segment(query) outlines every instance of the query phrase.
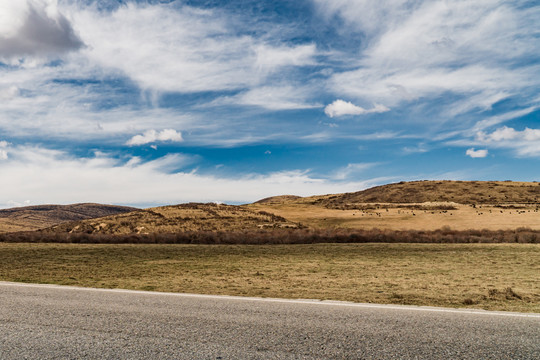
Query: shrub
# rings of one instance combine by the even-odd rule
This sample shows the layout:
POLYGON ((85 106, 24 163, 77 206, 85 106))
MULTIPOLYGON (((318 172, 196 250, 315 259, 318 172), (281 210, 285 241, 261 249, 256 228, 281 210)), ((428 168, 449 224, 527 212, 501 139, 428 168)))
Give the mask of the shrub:
POLYGON ((404 231, 373 229, 283 229, 279 228, 241 231, 189 231, 174 233, 130 234, 114 235, 116 234, 60 233, 40 231, 0 234, 0 242, 55 243, 139 243, 172 244, 299 244, 326 243, 469 243, 540 243, 540 231, 523 228, 512 230, 474 230, 458 231, 445 227, 439 230, 429 231, 408 230, 404 231))

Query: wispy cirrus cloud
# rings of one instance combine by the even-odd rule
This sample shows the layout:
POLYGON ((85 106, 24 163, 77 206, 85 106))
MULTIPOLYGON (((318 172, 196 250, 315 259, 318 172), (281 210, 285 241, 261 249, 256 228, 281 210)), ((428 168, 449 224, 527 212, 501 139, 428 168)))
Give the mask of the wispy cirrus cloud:
POLYGON ((469 132, 475 133, 495 126, 505 122, 519 118, 530 114, 540 108, 540 100, 533 101, 537 104, 525 108, 502 113, 483 119, 477 122, 469 132))
POLYGON ((194 7, 170 5, 152 6, 130 3, 109 13, 98 12, 92 6, 83 11, 73 11, 74 23, 84 42, 88 44, 85 54, 90 61, 106 69, 115 69, 123 73, 143 88, 158 91, 194 92, 227 90, 248 88, 260 84, 266 77, 279 69, 289 67, 309 65, 315 63, 316 47, 312 44, 286 45, 275 45, 246 34, 237 33, 232 16, 211 9, 203 10, 194 7))
POLYGON ((337 15, 347 23, 347 29, 365 35, 365 40, 358 50, 357 69, 337 73, 331 77, 330 85, 335 92, 364 101, 379 102, 391 107, 404 106, 412 101, 438 98, 446 94, 454 96, 454 100, 446 103, 439 111, 439 118, 444 121, 451 116, 490 109, 495 103, 510 97, 520 97, 526 101, 535 96, 538 85, 538 64, 526 60, 536 58, 537 36, 540 26, 536 20, 540 14, 539 7, 524 7, 509 1, 423 1, 392 0, 376 2, 361 0, 332 1, 328 0, 313 0, 323 14, 331 21, 331 16, 337 15))
MULTIPOLYGON (((167 201, 164 193, 144 189, 141 182, 162 183, 169 193, 180 194, 169 201, 194 200, 245 201, 279 193, 323 193, 358 190, 368 182, 350 179, 367 177, 363 163, 387 163, 369 169, 369 178, 385 179, 435 174, 466 177, 458 171, 467 149, 478 156, 480 149, 495 155, 475 162, 478 168, 466 170, 469 177, 482 173, 481 165, 505 170, 540 158, 534 131, 539 103, 540 72, 538 40, 540 9, 533 1, 487 0, 472 1, 414 0, 314 0, 310 3, 279 0, 268 2, 226 0, 222 1, 70 0, 0 0, 0 139, 10 143, 0 148, 1 173, 30 175, 26 168, 47 174, 47 188, 60 199, 82 200, 79 186, 64 197, 61 192, 79 183, 98 190, 104 173, 113 180, 95 199, 127 199, 129 195, 115 197, 121 178, 141 179, 140 183, 130 180, 130 189, 140 193, 143 200, 167 201), (504 161, 506 152, 516 163, 494 166, 494 162, 504 161), (66 176, 74 185, 53 182, 66 176), (176 184, 183 184, 191 193, 185 196, 176 184), (328 121, 342 117, 368 121, 328 121), (201 159, 201 170, 194 171, 195 159, 201 159), (207 196, 203 184, 216 191, 207 196), (218 194, 231 191, 229 200, 218 194), (81 178, 71 173, 82 168, 81 178), (87 155, 98 149, 103 155, 87 155), (259 185, 267 181, 268 191, 259 185)), ((0 177, 0 190, 4 185, 23 188, 13 200, 22 204, 26 199, 22 191, 33 191, 15 174, 15 183, 0 177)), ((46 199, 34 191, 32 198, 46 199)))
POLYGON ((313 90, 304 86, 295 86, 287 84, 282 86, 278 85, 270 85, 252 88, 234 96, 224 97, 219 98, 212 102, 211 105, 235 105, 254 106, 274 111, 285 110, 310 109, 317 108, 322 108, 321 104, 310 102, 309 99, 313 90))
MULTIPOLYGON (((92 2, 88 5, 78 1, 63 1, 61 11, 54 0, 26 2, 44 13, 61 14, 61 19, 67 19, 71 30, 87 46, 71 49, 80 51, 67 54, 61 49, 50 48, 62 61, 54 65, 41 63, 30 65, 37 54, 32 53, 24 54, 25 61, 12 67, 0 68, 0 99, 5 100, 0 117, 0 129, 10 136, 34 136, 38 133, 68 140, 77 135, 81 140, 102 142, 160 128, 181 128, 186 131, 198 133, 201 139, 213 138, 209 131, 215 131, 214 143, 234 142, 239 133, 226 113, 218 117, 201 113, 204 104, 249 107, 254 106, 269 110, 311 109, 322 106, 312 100, 312 88, 298 85, 286 75, 300 67, 315 65, 318 51, 314 43, 293 44, 276 42, 271 37, 251 32, 238 32, 236 25, 242 19, 215 9, 203 9, 180 4, 162 4, 131 2, 105 10, 92 2), (161 94, 202 93, 210 94, 208 99, 199 101, 191 108, 181 105, 163 108, 159 105, 161 94), (238 95, 223 94, 233 89, 238 95), (228 132, 220 129, 226 123, 228 132)), ((242 139, 268 137, 266 133, 241 135, 242 139)), ((16 10, 13 5, 7 14, 15 17, 16 10)), ((241 120, 237 127, 246 127, 241 120)))
MULTIPOLYGON (((211 126, 209 122, 196 115, 187 114, 170 109, 142 107, 137 104, 116 105, 112 108, 101 108, 95 105, 106 98, 115 101, 115 93, 109 94, 106 86, 98 85, 102 89, 96 90, 93 83, 83 84, 58 83, 49 80, 56 70, 44 69, 34 69, 27 79, 20 78, 16 83, 18 91, 8 100, 4 102, 0 114, 0 128, 5 136, 22 137, 29 139, 45 136, 50 139, 69 141, 75 138, 80 142, 94 142, 105 143, 113 141, 125 143, 125 138, 134 136, 156 128, 163 129, 178 127, 196 131, 211 126)), ((0 89, 3 81, 8 81, 10 76, 1 77, 8 72, 0 70, 0 89)), ((123 102, 120 96, 118 101, 123 102)))
POLYGON ((344 180, 349 179, 354 176, 358 176, 363 174, 367 170, 379 164, 376 163, 350 163, 345 166, 336 170, 331 179, 338 180, 344 180))

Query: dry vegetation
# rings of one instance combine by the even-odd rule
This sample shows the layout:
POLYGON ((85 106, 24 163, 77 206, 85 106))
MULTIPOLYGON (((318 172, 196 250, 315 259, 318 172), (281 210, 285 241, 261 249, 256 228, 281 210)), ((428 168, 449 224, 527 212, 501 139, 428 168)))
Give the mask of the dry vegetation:
POLYGON ((22 207, 0 210, 0 233, 5 232, 25 231, 41 229, 65 222, 82 220, 84 219, 95 218, 137 210, 136 208, 119 206, 86 203, 81 204, 63 205, 43 205, 22 207))
POLYGON ((524 227, 540 230, 540 203, 538 199, 540 188, 538 183, 459 181, 418 181, 385 185, 354 193, 318 196, 302 198, 277 197, 247 205, 249 208, 271 212, 310 227, 324 229, 341 228, 364 229, 376 228, 395 230, 432 230, 448 227, 462 231, 473 229, 508 230, 524 227))
POLYGON ((540 186, 536 183, 425 181, 385 185, 355 193, 307 197, 287 195, 269 198, 244 206, 193 203, 147 209, 83 220, 76 216, 99 217, 99 212, 81 214, 74 210, 47 206, 17 211, 0 211, 0 231, 31 230, 57 224, 37 231, 0 233, 0 280, 66 284, 70 285, 234 295, 345 300, 349 301, 481 308, 485 309, 540 312, 540 218, 538 197, 540 186))
POLYGON ((307 203, 287 203, 283 204, 263 205, 257 204, 249 205, 251 209, 271 212, 309 227, 324 229, 346 228, 355 229, 367 229, 376 228, 392 230, 435 230, 446 226, 459 231, 475 230, 510 230, 522 227, 526 227, 536 230, 540 230, 540 211, 536 205, 505 206, 499 205, 464 205, 453 203, 395 204, 388 203, 362 204, 353 209, 330 209, 307 203))
POLYGON ((277 204, 285 202, 297 200, 302 198, 300 196, 290 195, 282 195, 280 196, 267 197, 256 202, 254 203, 259 204, 277 204))
POLYGON ((530 204, 540 203, 540 183, 533 182, 489 181, 414 181, 412 182, 403 182, 374 187, 363 191, 334 195, 324 198, 314 198, 314 202, 332 208, 340 208, 342 204, 363 203, 413 203, 436 202, 452 202, 462 204, 507 204, 511 203, 530 204))
POLYGON ((110 207, 94 204, 85 204, 65 206, 44 206, 12 209, 0 211, 0 232, 28 231, 58 225, 45 230, 47 232, 71 233, 128 234, 164 233, 208 231, 217 232, 243 231, 260 229, 299 228, 305 227, 332 230, 340 229, 435 230, 446 226, 459 231, 476 230, 512 230, 522 227, 540 230, 540 204, 538 200, 540 185, 536 183, 461 181, 416 181, 380 186, 354 193, 306 197, 287 195, 266 198, 252 204, 241 206, 206 204, 187 204, 154 208, 118 214, 133 208, 110 207), (77 222, 66 221, 96 218, 77 222))
POLYGON ((498 310, 540 312, 540 245, 510 244, 341 244, 249 246, 245 245, 96 245, 74 244, 10 244, 2 243, 0 249, 0 280, 97 287, 250 296, 327 299, 366 302, 478 308, 498 310))
POLYGON ((196 203, 190 203, 181 205, 158 207, 95 219, 63 224, 46 229, 42 232, 53 233, 114 234, 118 235, 129 234, 136 234, 192 232, 219 232, 282 228, 299 228, 298 224, 290 222, 279 216, 262 211, 254 211, 250 209, 234 206, 210 203, 206 204, 196 203))
POLYGON ((289 244, 346 243, 491 243, 517 243, 540 244, 540 232, 525 228, 504 231, 476 230, 458 231, 447 228, 438 229, 433 231, 413 230, 400 231, 373 229, 365 230, 343 229, 281 229, 273 228, 267 229, 236 231, 187 231, 168 233, 153 232, 148 234, 134 233, 70 232, 37 231, 0 234, 0 242, 11 243, 79 243, 112 244, 130 243, 135 244, 225 244, 234 245, 245 244, 254 245, 289 244))

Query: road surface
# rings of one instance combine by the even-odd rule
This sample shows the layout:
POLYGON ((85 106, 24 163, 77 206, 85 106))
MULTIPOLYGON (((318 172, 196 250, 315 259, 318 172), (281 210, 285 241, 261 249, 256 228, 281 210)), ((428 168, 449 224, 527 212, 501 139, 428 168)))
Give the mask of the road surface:
POLYGON ((0 359, 278 359, 540 359, 540 314, 527 314, 396 306, 313 301, 246 298, 113 290, 88 289, 45 285, 18 284, 0 282, 0 359))

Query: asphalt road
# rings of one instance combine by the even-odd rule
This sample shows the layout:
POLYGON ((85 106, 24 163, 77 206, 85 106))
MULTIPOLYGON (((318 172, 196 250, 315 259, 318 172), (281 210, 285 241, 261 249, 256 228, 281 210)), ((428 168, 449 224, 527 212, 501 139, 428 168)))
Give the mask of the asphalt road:
POLYGON ((306 301, 150 293, 132 291, 88 289, 40 285, 27 285, 0 282, 0 359, 231 359, 540 359, 540 314, 525 314, 344 303, 335 302, 306 301))

